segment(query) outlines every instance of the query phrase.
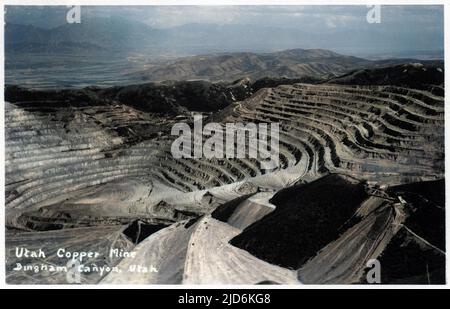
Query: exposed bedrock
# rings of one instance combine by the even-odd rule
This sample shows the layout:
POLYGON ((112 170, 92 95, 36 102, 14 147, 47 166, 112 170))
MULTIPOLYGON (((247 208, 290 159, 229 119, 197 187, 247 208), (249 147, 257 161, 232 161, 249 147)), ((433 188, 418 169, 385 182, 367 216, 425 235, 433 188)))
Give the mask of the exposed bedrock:
POLYGON ((359 221, 342 233, 340 237, 323 248, 311 259, 298 270, 299 279, 305 283, 370 283, 368 271, 373 270, 373 259, 377 259, 379 266, 379 283, 390 284, 445 284, 445 205, 443 200, 429 199, 427 194, 431 192, 433 197, 440 196, 444 192, 443 181, 434 182, 418 183, 396 187, 388 190, 389 195, 380 195, 381 191, 376 192, 372 191, 372 196, 361 205, 355 214, 359 221), (427 187, 426 193, 421 190, 413 191, 417 187, 427 187))
POLYGON ((426 192, 438 197, 444 192, 443 181, 426 183, 428 190, 413 192, 414 188, 421 184, 415 184, 393 187, 387 191, 375 189, 347 176, 337 175, 330 175, 307 184, 294 186, 280 191, 269 201, 275 205, 276 209, 245 228, 242 233, 231 239, 230 243, 273 265, 298 270, 298 280, 305 284, 329 284, 370 283, 367 278, 373 258, 378 260, 381 268, 380 283, 389 284, 409 283, 426 284, 445 284, 445 220, 443 200, 428 199, 426 192))
POLYGON ((244 232, 232 239, 230 243, 249 252, 258 257, 271 263, 294 269, 298 268, 317 251, 327 244, 336 239, 349 221, 361 203, 368 197, 362 184, 355 180, 337 175, 329 175, 316 181, 291 187, 278 192, 270 201, 276 207, 274 211, 262 219, 247 227, 244 232))
MULTIPOLYGON (((136 252, 141 262, 151 261, 161 270, 156 274, 118 274, 90 275, 86 282, 155 283, 364 283, 368 258, 378 258, 382 266, 382 280, 387 283, 404 282, 442 282, 443 226, 444 211, 443 194, 444 162, 444 102, 441 84, 417 89, 404 86, 316 84, 297 83, 261 89, 247 98, 248 81, 243 80, 223 87, 200 83, 194 87, 172 83, 156 87, 149 85, 102 89, 91 88, 75 91, 36 91, 7 87, 5 113, 6 204, 7 254, 18 244, 43 243, 51 249, 76 242, 80 249, 91 246, 91 237, 120 238, 120 246, 136 252), (209 110, 203 105, 212 97, 217 97, 215 90, 225 97, 211 105, 205 122, 216 121, 224 131, 227 122, 276 122, 280 124, 279 145, 279 166, 267 171, 259 158, 217 159, 175 159, 169 150, 175 137, 170 135, 172 124, 181 121, 192 122, 190 110, 209 110), (188 90, 193 93, 185 103, 180 99, 188 90), (189 100, 198 96, 204 99, 197 105, 189 100), (407 258, 414 262, 415 267, 402 264, 407 258), (177 91, 160 95, 172 87, 177 91), (161 101, 154 100, 155 96, 168 98, 161 101)), ((66 282, 58 276, 36 277, 27 273, 29 282, 66 282)), ((107 264, 127 268, 132 263, 125 258, 107 264)), ((18 282, 18 274, 9 275, 9 282, 18 282)), ((113 246, 105 240, 104 246, 113 246)))

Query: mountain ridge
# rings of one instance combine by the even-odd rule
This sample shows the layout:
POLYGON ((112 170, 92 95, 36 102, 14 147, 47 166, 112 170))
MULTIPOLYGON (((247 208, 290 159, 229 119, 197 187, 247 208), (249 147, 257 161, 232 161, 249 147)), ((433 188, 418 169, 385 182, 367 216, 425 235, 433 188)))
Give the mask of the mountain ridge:
MULTIPOLYGON (((416 57, 417 53, 412 53, 412 49, 421 50, 420 54, 426 56, 428 52, 442 51, 434 54, 443 56, 443 37, 425 36, 430 43, 423 46, 412 45, 409 39, 396 36, 392 37, 381 36, 377 31, 368 36, 363 29, 355 29, 350 37, 347 32, 335 30, 327 33, 306 31, 301 29, 266 25, 258 26, 245 24, 225 25, 220 25, 201 23, 189 23, 178 26, 166 28, 156 28, 141 21, 116 16, 104 17, 94 17, 84 16, 80 24, 68 24, 61 20, 58 26, 48 27, 43 27, 35 22, 23 23, 16 20, 6 20, 5 31, 6 52, 28 51, 25 45, 39 42, 43 43, 35 50, 47 52, 58 53, 60 41, 87 43, 112 51, 125 50, 153 51, 156 55, 160 52, 182 55, 190 55, 225 51, 230 52, 242 51, 261 52, 269 52, 300 47, 311 48, 333 49, 341 53, 352 53, 358 56, 384 54, 384 59, 388 54, 402 53, 400 57, 416 57), (29 29, 32 35, 25 35, 26 41, 22 38, 24 29, 29 29), (21 42, 28 44, 17 45, 21 42), (432 45, 434 50, 429 50, 432 45)), ((97 50, 93 47, 90 51, 97 50)))
POLYGON ((362 58, 340 54, 326 49, 305 49, 297 48, 269 53, 253 53, 249 52, 229 53, 222 53, 206 55, 191 56, 179 58, 159 64, 156 64, 144 69, 130 73, 130 75, 145 81, 182 80, 204 80, 219 81, 223 80, 230 81, 248 77, 254 80, 265 78, 301 78, 305 77, 331 79, 356 70, 379 68, 417 62, 434 65, 442 62, 433 60, 401 59, 369 60, 362 58))

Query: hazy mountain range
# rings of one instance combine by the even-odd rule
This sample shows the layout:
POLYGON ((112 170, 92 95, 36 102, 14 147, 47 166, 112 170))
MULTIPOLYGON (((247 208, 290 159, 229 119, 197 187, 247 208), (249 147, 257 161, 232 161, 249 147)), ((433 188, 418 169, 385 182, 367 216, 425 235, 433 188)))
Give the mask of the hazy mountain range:
POLYGON ((246 77, 256 80, 266 77, 285 78, 297 78, 308 77, 326 79, 341 75, 353 70, 422 61, 417 59, 441 59, 439 37, 434 35, 426 39, 434 42, 428 51, 415 52, 424 39, 408 53, 399 53, 400 58, 390 55, 397 46, 407 47, 410 38, 391 33, 398 38, 379 36, 368 36, 357 30, 351 33, 335 31, 316 33, 305 32, 295 29, 236 24, 189 24, 168 28, 154 28, 143 22, 116 17, 84 18, 80 24, 62 24, 51 28, 7 22, 5 26, 6 83, 42 88, 57 86, 67 88, 91 85, 99 86, 138 83, 145 81, 188 80, 231 81, 246 77), (384 49, 382 60, 370 60, 337 50, 345 50, 355 46, 366 49, 383 47, 386 42, 394 42, 388 49, 384 49))
POLYGON ((328 50, 318 49, 293 49, 270 53, 228 53, 185 57, 170 61, 149 65, 145 68, 129 75, 142 80, 154 81, 175 80, 209 80, 213 81, 224 80, 232 81, 241 78, 248 77, 255 80, 267 77, 302 78, 300 77, 328 78, 344 74, 350 71, 366 68, 376 68, 400 64, 420 62, 424 64, 441 65, 440 61, 426 61, 406 58, 400 59, 390 59, 374 61, 356 57, 339 54, 328 50))
POLYGON ((50 28, 43 28, 30 24, 19 24, 7 22, 5 28, 5 39, 6 53, 13 52, 32 52, 61 53, 82 51, 91 53, 97 51, 115 52, 119 51, 152 52, 156 54, 170 53, 180 55, 195 55, 216 52, 272 52, 286 49, 303 48, 321 48, 354 55, 361 55, 370 53, 399 54, 403 57, 410 57, 423 54, 424 58, 437 57, 443 57, 443 38, 435 35, 423 36, 415 39, 395 32, 389 33, 378 33, 375 29, 368 35, 367 30, 362 29, 349 32, 336 29, 325 32, 315 33, 298 29, 236 24, 228 25, 194 23, 168 28, 153 28, 147 24, 138 21, 115 17, 99 18, 84 19, 80 24, 65 24, 50 28), (405 50, 410 50, 405 55, 405 50))

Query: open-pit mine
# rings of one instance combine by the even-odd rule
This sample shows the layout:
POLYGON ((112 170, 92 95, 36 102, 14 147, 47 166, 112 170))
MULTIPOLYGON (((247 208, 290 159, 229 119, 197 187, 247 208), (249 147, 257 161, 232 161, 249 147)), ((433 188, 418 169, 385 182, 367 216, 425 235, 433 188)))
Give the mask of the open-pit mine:
POLYGON ((405 64, 391 67, 368 69, 338 77, 309 83, 298 80, 251 81, 248 77, 231 83, 191 82, 160 84, 154 83, 106 88, 89 87, 77 90, 36 90, 8 85, 5 90, 6 172, 6 271, 8 283, 51 284, 73 283, 108 284, 357 284, 383 283, 436 284, 445 282, 444 101, 443 67, 405 64), (192 112, 203 113, 203 124, 214 123, 224 130, 227 123, 279 123, 279 165, 270 170, 256 157, 216 158, 175 158, 170 149, 177 136, 170 135, 173 125, 182 121, 193 127, 192 112), (61 247, 67 252, 95 252, 73 266, 72 256, 61 255, 61 247), (17 248, 46 252, 43 256, 16 256, 17 248), (68 276, 77 266, 81 276, 68 276), (380 273, 373 276, 373 265, 378 265, 380 273), (431 74, 436 80, 425 79, 423 74, 431 74))

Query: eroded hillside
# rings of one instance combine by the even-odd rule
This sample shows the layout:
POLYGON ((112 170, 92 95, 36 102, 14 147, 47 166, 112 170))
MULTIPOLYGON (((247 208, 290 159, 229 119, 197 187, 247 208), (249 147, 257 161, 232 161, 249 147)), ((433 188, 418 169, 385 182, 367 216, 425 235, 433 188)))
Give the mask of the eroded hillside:
MULTIPOLYGON (((175 95, 148 108, 148 103, 167 89, 144 86, 84 90, 58 94, 11 88, 7 91, 5 112, 6 144, 6 178, 7 268, 8 282, 51 283, 66 283, 65 273, 12 271, 18 260, 14 255, 15 246, 45 247, 49 253, 65 245, 80 250, 97 249, 103 253, 114 247, 135 252, 135 258, 98 258, 85 261, 115 267, 121 271, 98 274, 89 271, 81 276, 84 283, 287 283, 366 283, 367 261, 377 258, 381 264, 383 283, 442 283, 445 266, 443 233, 433 233, 430 226, 443 224, 444 200, 427 197, 441 194, 444 186, 438 185, 425 192, 410 189, 407 185, 444 181, 444 111, 443 80, 432 85, 423 84, 421 88, 379 83, 312 84, 298 83, 260 87, 256 92, 247 82, 219 88, 201 87, 200 95, 219 94, 225 98, 206 114, 205 123, 215 121, 223 127, 230 122, 280 123, 279 166, 269 172, 258 159, 175 159, 169 149, 175 137, 170 135, 171 124, 181 121, 191 122, 192 105, 183 102, 175 95), (128 271, 133 264, 151 265, 159 271, 135 274, 128 271), (398 271, 398 265, 413 257, 419 259, 415 266, 398 271), (421 220, 426 214, 430 221, 421 220)), ((29 263, 36 265, 48 261, 65 264, 53 256, 29 263)))

